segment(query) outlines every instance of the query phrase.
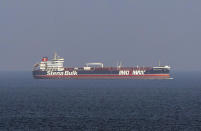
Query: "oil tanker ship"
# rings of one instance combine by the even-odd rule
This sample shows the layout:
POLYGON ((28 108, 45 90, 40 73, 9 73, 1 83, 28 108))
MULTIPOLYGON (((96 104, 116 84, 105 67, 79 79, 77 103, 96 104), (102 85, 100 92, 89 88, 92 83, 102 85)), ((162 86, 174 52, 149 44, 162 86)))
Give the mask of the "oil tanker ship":
POLYGON ((33 77, 37 79, 88 79, 170 79, 170 66, 159 66, 161 65, 154 67, 122 67, 121 64, 120 64, 115 67, 104 67, 103 63, 86 63, 86 66, 82 67, 65 67, 63 66, 64 60, 65 59, 59 56, 55 53, 53 59, 48 61, 48 57, 43 57, 41 62, 34 65, 32 73, 33 77))

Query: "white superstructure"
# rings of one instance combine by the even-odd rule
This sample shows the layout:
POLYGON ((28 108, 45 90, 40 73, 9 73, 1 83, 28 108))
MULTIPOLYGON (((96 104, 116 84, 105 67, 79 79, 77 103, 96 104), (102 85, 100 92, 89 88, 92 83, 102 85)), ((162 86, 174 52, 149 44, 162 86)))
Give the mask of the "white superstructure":
POLYGON ((43 57, 43 58, 39 65, 40 69, 41 70, 45 71, 46 70, 59 71, 63 71, 64 69, 63 65, 64 61, 64 58, 60 57, 55 53, 54 56, 55 57, 51 60, 49 62, 47 57, 43 57))

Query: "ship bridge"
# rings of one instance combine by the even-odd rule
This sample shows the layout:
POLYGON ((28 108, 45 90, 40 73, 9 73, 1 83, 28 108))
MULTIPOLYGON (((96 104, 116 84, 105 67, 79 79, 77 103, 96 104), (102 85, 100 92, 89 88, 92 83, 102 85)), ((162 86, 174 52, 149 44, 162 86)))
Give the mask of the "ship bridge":
POLYGON ((47 57, 43 57, 41 63, 40 61, 40 65, 39 65, 41 70, 52 70, 63 71, 64 69, 63 65, 64 61, 64 58, 63 58, 59 56, 55 53, 54 52, 54 56, 52 60, 48 61, 48 58, 47 57))

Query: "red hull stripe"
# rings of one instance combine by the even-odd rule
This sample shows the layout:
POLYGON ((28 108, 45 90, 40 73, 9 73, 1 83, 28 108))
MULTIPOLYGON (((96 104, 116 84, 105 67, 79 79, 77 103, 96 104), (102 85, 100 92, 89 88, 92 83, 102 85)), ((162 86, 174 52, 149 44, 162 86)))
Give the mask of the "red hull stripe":
POLYGON ((170 77, 170 75, 168 74, 146 74, 144 75, 36 75, 36 77, 71 77, 69 78, 76 77, 74 78, 81 77, 170 77))

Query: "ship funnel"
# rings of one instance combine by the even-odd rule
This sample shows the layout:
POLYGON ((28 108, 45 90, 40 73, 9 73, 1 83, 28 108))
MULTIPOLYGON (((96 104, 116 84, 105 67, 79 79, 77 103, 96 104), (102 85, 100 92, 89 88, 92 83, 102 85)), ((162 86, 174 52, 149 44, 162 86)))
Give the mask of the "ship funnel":
POLYGON ((43 57, 42 60, 44 62, 48 61, 48 57, 43 57))

